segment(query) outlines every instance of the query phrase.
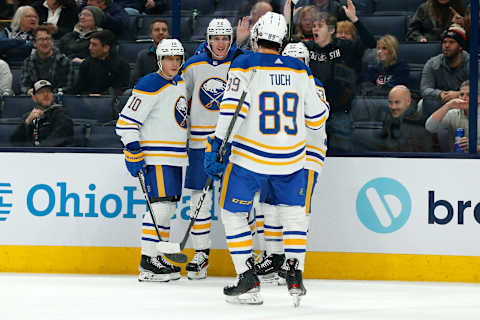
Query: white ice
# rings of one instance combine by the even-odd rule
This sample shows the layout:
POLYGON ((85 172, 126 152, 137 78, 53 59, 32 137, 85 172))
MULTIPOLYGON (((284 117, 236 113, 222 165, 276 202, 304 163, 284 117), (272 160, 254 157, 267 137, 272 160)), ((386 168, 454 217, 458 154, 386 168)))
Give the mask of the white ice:
POLYGON ((450 319, 461 320, 480 319, 480 285, 474 284, 413 282, 357 281, 322 280, 305 280, 305 285, 308 291, 299 308, 293 308, 291 299, 285 287, 278 287, 271 285, 263 285, 261 292, 265 303, 260 306, 241 306, 228 304, 224 301, 222 289, 225 284, 233 282, 232 278, 211 278, 201 281, 189 281, 185 279, 167 283, 139 283, 135 276, 48 275, 40 274, 5 274, 0 274, 0 320, 78 320, 111 320, 187 319, 191 320, 204 319, 212 320, 219 319, 346 319, 350 320, 363 319, 433 319, 437 320, 450 319))

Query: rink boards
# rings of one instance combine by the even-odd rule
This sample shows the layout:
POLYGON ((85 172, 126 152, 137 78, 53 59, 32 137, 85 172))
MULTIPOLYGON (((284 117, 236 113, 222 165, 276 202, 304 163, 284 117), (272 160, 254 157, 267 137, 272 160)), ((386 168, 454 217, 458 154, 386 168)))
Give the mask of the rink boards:
MULTIPOLYGON (((479 244, 480 214, 480 198, 477 186, 480 176, 475 159, 344 158, 330 157, 327 162, 312 199, 312 213, 305 276, 310 278, 451 281, 480 282, 480 250, 479 244)), ((49 154, 3 153, 0 166, 0 271, 19 272, 134 274, 138 266, 140 223, 145 206, 137 181, 129 176, 124 167, 123 155, 117 154, 49 154)), ((222 276, 235 275, 225 243, 223 230, 217 206, 212 212, 213 224, 212 231, 213 249, 208 274, 222 276)), ((185 192, 172 223, 173 241, 179 241, 187 225, 190 196, 185 192)))

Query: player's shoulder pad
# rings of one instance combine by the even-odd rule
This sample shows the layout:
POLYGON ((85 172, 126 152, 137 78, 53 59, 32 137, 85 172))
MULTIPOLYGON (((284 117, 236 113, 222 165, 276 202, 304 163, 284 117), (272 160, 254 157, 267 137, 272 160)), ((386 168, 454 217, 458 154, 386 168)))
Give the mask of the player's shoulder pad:
POLYGON ((169 81, 159 75, 159 74, 155 72, 147 75, 143 77, 138 81, 133 90, 138 93, 154 93, 166 86, 166 85, 170 83, 169 81))
POLYGON ((208 63, 210 59, 207 53, 208 52, 202 52, 201 54, 195 55, 189 58, 185 63, 182 69, 182 72, 185 72, 185 70, 194 65, 197 64, 204 62, 206 62, 208 63))

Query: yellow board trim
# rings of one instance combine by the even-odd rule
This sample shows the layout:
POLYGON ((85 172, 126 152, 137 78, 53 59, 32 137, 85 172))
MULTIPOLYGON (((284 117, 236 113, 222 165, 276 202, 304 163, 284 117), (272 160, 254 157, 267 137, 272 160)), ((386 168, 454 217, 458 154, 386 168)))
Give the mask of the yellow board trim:
POLYGON ((232 169, 233 163, 229 163, 226 168, 223 179, 221 196, 220 197, 220 204, 219 202, 220 208, 223 208, 224 206, 225 199, 226 195, 226 191, 227 191, 230 174, 232 169))
MULTIPOLYGON (((480 283, 480 256, 425 255, 327 252, 307 252, 304 278, 359 280, 433 281, 454 282, 469 282, 480 283)), ((138 266, 140 258, 140 248, 132 247, 97 247, 75 246, 35 246, 1 245, 0 250, 0 272, 56 273, 95 274, 138 274, 138 266)), ((228 249, 211 249, 209 259, 209 276, 236 276, 228 249)), ((188 262, 193 258, 194 249, 186 249, 182 252, 189 256, 188 262)))
POLYGON ((163 169, 161 165, 155 165, 156 177, 157 182, 158 196, 161 197, 166 197, 165 186, 163 171, 163 169))

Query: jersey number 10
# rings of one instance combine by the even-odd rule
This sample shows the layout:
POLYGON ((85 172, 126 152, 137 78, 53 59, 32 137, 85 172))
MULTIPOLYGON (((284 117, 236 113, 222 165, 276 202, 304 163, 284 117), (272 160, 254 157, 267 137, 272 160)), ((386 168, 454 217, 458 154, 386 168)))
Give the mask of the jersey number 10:
POLYGON ((270 134, 268 135, 277 134, 282 129, 281 118, 279 112, 283 112, 284 116, 291 119, 292 124, 282 126, 285 132, 290 135, 297 135, 297 125, 296 120, 297 116, 298 96, 296 92, 287 92, 283 94, 281 99, 277 92, 269 91, 263 91, 259 97, 259 103, 260 117, 259 115, 260 131, 264 134, 270 134), (282 103, 280 106, 280 99, 282 103))

